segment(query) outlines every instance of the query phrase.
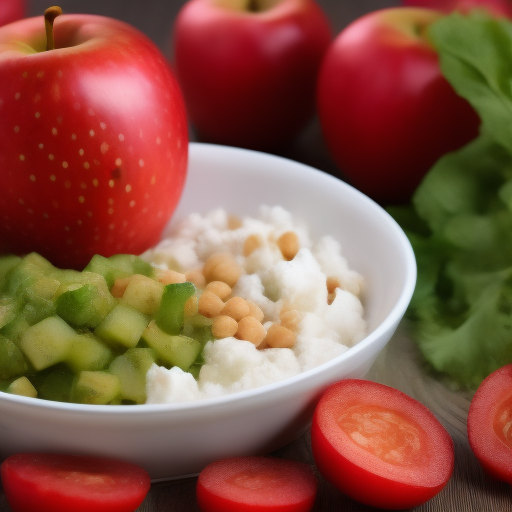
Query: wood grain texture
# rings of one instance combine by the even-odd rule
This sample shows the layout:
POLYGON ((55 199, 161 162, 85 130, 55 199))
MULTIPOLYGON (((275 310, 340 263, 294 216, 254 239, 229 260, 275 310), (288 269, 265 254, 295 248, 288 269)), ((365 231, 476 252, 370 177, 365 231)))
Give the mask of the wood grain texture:
MULTIPOLYGON (((453 477, 441 493, 423 506, 416 508, 414 512, 512 512, 512 494, 509 486, 492 480, 482 472, 468 445, 465 425, 470 396, 452 391, 430 375, 423 366, 417 350, 407 333, 406 325, 402 324, 398 331, 371 369, 368 378, 398 388, 419 400, 432 410, 452 435, 455 447, 456 464, 453 477)), ((66 13, 84 12, 116 17, 134 25, 148 35, 170 59, 172 54, 171 29, 172 23, 184 0, 147 0, 143 2, 132 0, 63 0, 58 3, 66 13)), ((195 512, 199 510, 195 501, 195 478, 154 484, 139 512, 195 512)), ((342 177, 326 151, 316 118, 294 144, 282 150, 280 154, 342 177)), ((335 35, 354 18, 376 9, 397 5, 400 1, 374 0, 317 0, 330 18, 335 35)), ((371 512, 377 509, 363 506, 344 496, 318 475, 320 483, 318 497, 314 508, 314 512, 371 512)), ((307 433, 294 442, 272 454, 305 462, 315 468, 307 433)), ((49 4, 42 0, 31 0, 29 15, 41 15, 49 4)), ((0 512, 10 512, 4 494, 0 490, 0 512)))

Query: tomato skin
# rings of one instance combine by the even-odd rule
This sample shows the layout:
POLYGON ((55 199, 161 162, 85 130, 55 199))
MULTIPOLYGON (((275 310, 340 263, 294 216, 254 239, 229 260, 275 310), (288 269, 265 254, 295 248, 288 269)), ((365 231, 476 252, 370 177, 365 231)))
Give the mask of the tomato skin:
POLYGON ((271 457, 251 456, 253 457, 236 457, 215 462, 206 467, 199 475, 196 490, 197 501, 201 510, 205 512, 307 512, 311 510, 315 500, 317 489, 317 481, 310 467, 303 463, 271 457))
POLYGON ((145 470, 129 462, 95 457, 31 453, 15 454, 7 459, 1 464, 1 475, 2 483, 9 506, 15 512, 132 512, 140 506, 150 488, 150 477, 145 470))
POLYGON ((471 448, 483 468, 494 478, 512 484, 512 436, 510 432, 503 432, 506 425, 512 418, 512 364, 509 364, 490 374, 480 385, 471 402, 467 420, 468 440, 471 448))
POLYGON ((315 411, 311 429, 312 450, 317 468, 323 476, 341 491, 357 501, 372 506, 387 509, 403 509, 415 507, 431 499, 446 485, 453 471, 454 463, 453 441, 447 432, 427 408, 417 401, 395 389, 373 382, 355 379, 348 379, 339 382, 330 387, 322 397, 315 411), (400 419, 399 431, 413 429, 418 433, 413 442, 420 444, 420 449, 405 457, 401 464, 387 462, 371 451, 361 447, 353 439, 337 422, 351 410, 364 411, 382 411, 400 419))

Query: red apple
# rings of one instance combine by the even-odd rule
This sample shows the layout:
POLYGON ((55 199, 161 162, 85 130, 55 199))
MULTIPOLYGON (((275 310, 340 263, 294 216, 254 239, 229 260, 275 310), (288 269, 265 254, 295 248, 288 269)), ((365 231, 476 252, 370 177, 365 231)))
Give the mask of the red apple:
POLYGON ((274 149, 294 138, 310 119, 314 111, 316 77, 321 60, 331 40, 331 30, 327 19, 314 0, 191 0, 181 9, 174 26, 175 67, 184 95, 190 119, 200 139, 211 142, 262 150, 274 149))
POLYGON ((356 20, 340 33, 328 51, 320 71, 317 94, 317 102, 321 127, 330 152, 345 176, 354 186, 381 203, 400 203, 408 200, 424 175, 441 156, 465 144, 478 135, 479 118, 467 102, 457 95, 441 73, 437 56, 426 35, 427 27, 441 17, 442 13, 418 8, 391 8, 373 12, 356 20))
POLYGON ((150 40, 131 26, 113 19, 87 15, 62 15, 55 20, 55 49, 45 51, 45 34, 43 17, 25 19, 0 28, 0 180, 2 187, 0 198, 0 252, 24 253, 37 250, 58 266, 82 267, 96 252, 105 256, 121 252, 138 254, 157 242, 180 197, 186 174, 188 143, 186 114, 181 92, 164 56, 150 40))
POLYGON ((420 7, 433 9, 448 13, 455 11, 466 13, 474 9, 485 9, 491 14, 496 17, 503 17, 512 18, 512 0, 402 0, 403 6, 420 7))
POLYGON ((7 24, 20 19, 24 17, 25 13, 25 0, 0 0, 0 26, 7 24))

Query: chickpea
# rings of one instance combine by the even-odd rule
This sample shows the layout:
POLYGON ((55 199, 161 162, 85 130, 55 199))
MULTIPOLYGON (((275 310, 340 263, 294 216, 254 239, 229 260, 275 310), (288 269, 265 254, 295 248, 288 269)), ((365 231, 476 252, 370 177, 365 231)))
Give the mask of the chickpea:
POLYGON ((255 250, 261 246, 261 241, 260 239, 257 235, 253 234, 247 237, 244 243, 243 250, 243 255, 246 257, 250 255, 255 250))
POLYGON ((220 312, 224 306, 224 302, 216 295, 214 293, 205 291, 200 295, 198 302, 198 312, 202 315, 208 318, 212 318, 218 316, 220 312))
POLYGON ((249 316, 250 312, 250 308, 246 300, 240 297, 233 297, 227 301, 221 311, 221 315, 226 315, 231 317, 238 322, 243 318, 249 316))
POLYGON ((186 280, 185 274, 171 270, 159 270, 157 273, 157 277, 159 282, 165 285, 185 282, 186 280))
POLYGON ((241 274, 241 271, 237 264, 233 261, 232 263, 230 262, 221 263, 215 267, 210 276, 210 280, 219 280, 224 282, 232 287, 236 284, 241 274))
POLYGON ((221 263, 232 258, 231 254, 225 253, 215 253, 208 257, 203 267, 203 274, 205 275, 211 272, 212 269, 220 263, 221 263))
POLYGON ((185 273, 185 277, 187 282, 189 282, 193 283, 196 287, 197 288, 201 289, 205 288, 206 282, 206 281, 203 274, 201 270, 197 269, 193 269, 186 272, 185 273))
POLYGON ((282 254, 284 259, 288 261, 292 260, 298 252, 300 248, 299 240, 297 235, 294 231, 289 231, 282 234, 277 240, 277 244, 282 254))
POLYGON ((338 279, 334 277, 328 277, 326 281, 326 284, 328 293, 327 302, 329 305, 332 304, 336 296, 336 290, 341 287, 340 283, 338 279))
POLYGON ((336 288, 341 287, 339 280, 335 277, 327 277, 326 282, 327 290, 329 294, 335 293, 336 288))
POLYGON ((224 338, 232 336, 236 334, 238 327, 237 321, 230 317, 225 315, 221 315, 214 319, 211 328, 212 334, 217 338, 224 338))
POLYGON ((289 329, 277 324, 273 324, 268 330, 264 341, 269 347, 276 348, 291 348, 295 345, 296 337, 294 333, 289 329))
POLYGON ((235 337, 239 339, 248 341, 252 343, 256 346, 260 345, 264 339, 266 335, 265 329, 261 323, 257 321, 254 317, 248 316, 241 319, 238 323, 238 328, 235 337))
POLYGON ((287 328, 293 332, 296 332, 298 328, 298 324, 301 322, 302 316, 299 311, 292 309, 283 309, 280 313, 280 323, 282 326, 287 328))
POLYGON ((220 297, 223 301, 228 298, 232 291, 231 287, 222 281, 211 281, 206 285, 205 290, 211 292, 220 297))
POLYGON ((262 350, 268 348, 269 348, 268 343, 266 341, 266 336, 263 340, 257 347, 258 350, 262 350))
POLYGON ((217 253, 209 257, 203 268, 203 273, 207 282, 216 281, 222 281, 232 287, 236 284, 242 272, 240 267, 231 255, 222 253, 217 253))
POLYGON ((255 318, 260 322, 263 322, 264 318, 264 314, 260 307, 256 304, 253 302, 247 301, 248 307, 249 305, 249 311, 250 309, 249 315, 255 318))
POLYGON ((187 300, 184 305, 184 313, 187 318, 189 318, 193 316, 197 313, 198 313, 198 301, 197 294, 196 296, 195 294, 190 297, 187 300))

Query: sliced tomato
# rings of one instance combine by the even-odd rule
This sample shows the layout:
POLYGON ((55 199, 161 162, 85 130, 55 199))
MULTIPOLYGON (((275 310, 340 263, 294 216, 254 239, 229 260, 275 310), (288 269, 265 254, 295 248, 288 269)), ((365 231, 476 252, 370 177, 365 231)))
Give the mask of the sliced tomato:
POLYGON ((512 363, 493 372, 481 383, 472 400, 469 410, 467 422, 468 438, 471 448, 485 470, 495 478, 512 484, 512 363))
POLYGON ((349 379, 338 382, 330 387, 321 398, 315 411, 311 431, 312 450, 317 467, 324 477, 344 493, 359 502, 379 508, 396 509, 412 508, 425 502, 438 493, 447 483, 453 471, 454 463, 453 441, 442 425, 424 405, 401 392, 393 388, 365 380, 349 379))
POLYGON ((315 500, 317 489, 317 480, 311 468, 304 463, 272 457, 239 457, 222 460, 209 465, 200 473, 197 484, 196 493, 199 506, 203 512, 306 512, 311 510, 315 500))
POLYGON ((132 512, 138 508, 144 499, 150 487, 150 477, 145 470, 129 462, 93 457, 35 453, 25 453, 10 456, 1 464, 1 479, 7 500, 13 512, 132 512))

